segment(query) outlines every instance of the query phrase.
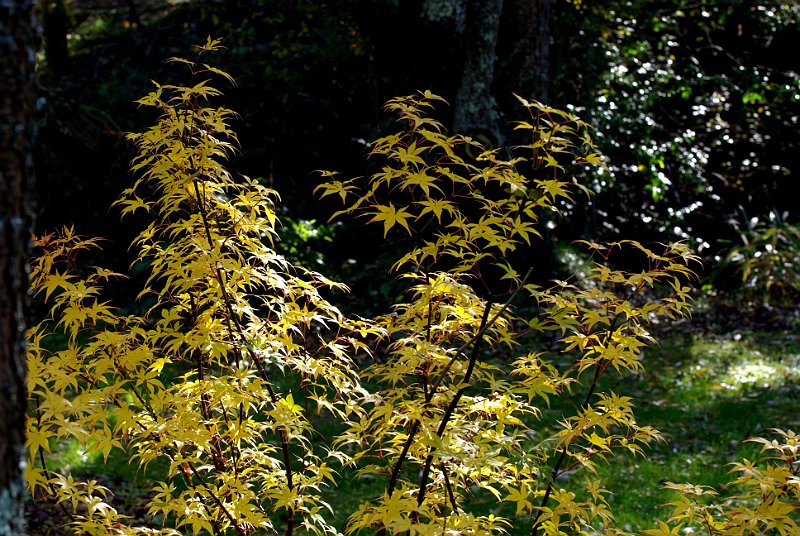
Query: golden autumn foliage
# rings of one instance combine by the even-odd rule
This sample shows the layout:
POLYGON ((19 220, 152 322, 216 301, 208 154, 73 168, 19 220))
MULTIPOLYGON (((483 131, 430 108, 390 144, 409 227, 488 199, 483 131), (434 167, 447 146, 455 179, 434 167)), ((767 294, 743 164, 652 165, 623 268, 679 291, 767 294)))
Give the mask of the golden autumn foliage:
MULTIPOLYGON (((319 490, 334 477, 327 458, 312 448, 310 414, 323 411, 343 420, 362 413, 365 395, 350 357, 367 349, 360 339, 379 330, 366 321, 347 319, 320 295, 321 288, 339 286, 317 273, 289 263, 270 247, 275 225, 275 193, 252 180, 234 180, 221 164, 236 144, 227 123, 231 110, 203 107, 206 98, 219 92, 208 85, 208 76, 217 72, 198 62, 190 62, 192 87, 159 86, 138 104, 156 108, 162 116, 150 130, 129 137, 140 151, 132 167, 140 177, 118 202, 123 214, 145 210, 153 219, 134 241, 138 262, 148 267, 149 275, 140 295, 150 307, 143 316, 125 316, 98 300, 100 284, 113 275, 99 270, 81 280, 73 263, 77 251, 97 243, 77 238, 71 232, 39 240, 42 252, 33 269, 33 291, 51 300, 51 317, 32 331, 30 349, 32 414, 29 427, 30 455, 29 482, 33 493, 55 493, 60 500, 87 503, 88 511, 78 517, 74 529, 80 534, 103 533, 109 527, 120 533, 133 533, 118 514, 101 500, 100 488, 68 483, 33 462, 39 448, 47 449, 48 439, 72 439, 107 456, 111 448, 125 448, 142 467, 159 460, 165 468, 163 481, 156 484, 149 512, 196 532, 249 534, 274 532, 273 519, 282 515, 286 527, 304 526, 316 533, 330 532, 319 490), (49 328, 67 333, 67 347, 51 353, 41 344, 49 328), (276 384, 276 376, 297 376, 297 387, 283 393, 276 384)), ((213 51, 218 44, 211 40, 199 52, 213 51)), ((336 451, 329 456, 347 457, 336 451)))
MULTIPOLYGON (((348 318, 324 298, 324 289, 344 287, 307 268, 294 265, 274 251, 277 193, 250 179, 231 177, 223 163, 237 145, 228 123, 234 112, 206 104, 221 92, 210 84, 215 77, 232 78, 201 60, 220 45, 210 38, 193 61, 172 59, 188 67, 192 80, 185 86, 159 85, 138 104, 158 110, 160 120, 146 132, 129 135, 139 152, 131 167, 138 178, 116 203, 123 214, 145 213, 150 222, 134 241, 135 263, 148 271, 140 296, 144 314, 124 314, 101 299, 103 286, 122 276, 100 268, 82 270, 75 257, 100 243, 67 231, 37 239, 40 253, 32 268, 32 291, 46 302, 50 315, 29 332, 29 484, 34 497, 50 497, 71 511, 75 534, 421 534, 494 534, 522 530, 545 535, 619 533, 594 468, 618 453, 641 454, 660 434, 636 421, 632 398, 599 388, 602 376, 642 370, 641 350, 653 342, 647 326, 657 319, 687 315, 694 257, 683 243, 647 248, 633 241, 585 245, 595 261, 585 282, 557 281, 549 290, 528 283, 534 266, 518 252, 540 236, 543 214, 557 214, 562 200, 576 201, 587 192, 572 178, 579 167, 602 165, 585 123, 570 114, 521 99, 530 119, 517 125, 530 141, 505 151, 487 150, 470 138, 449 134, 429 113, 440 98, 428 92, 390 100, 386 109, 398 118, 399 131, 375 141, 370 148, 381 169, 368 178, 342 179, 328 171, 318 195, 339 197, 344 206, 335 216, 360 217, 381 226, 385 237, 398 232, 411 236, 412 247, 399 253, 393 271, 409 282, 406 299, 387 314, 372 319, 348 318), (105 456, 121 448, 135 464, 161 472, 148 500, 153 527, 137 527, 108 503, 106 487, 47 469, 53 442, 74 441, 105 456), (345 527, 333 527, 323 488, 336 485, 342 465, 384 482, 383 492, 360 503, 345 527), (536 428, 551 398, 574 398, 574 409, 544 435, 536 428), (620 250, 639 255, 642 269, 630 272, 609 268, 609 259, 620 250), (551 333, 557 351, 533 351, 523 343, 531 331, 551 333), (387 347, 385 358, 357 367, 354 357, 368 355, 376 339, 387 347), (341 434, 321 440, 315 424, 321 418, 338 421, 341 434), (501 506, 492 514, 472 507, 476 496, 490 496, 501 506), (589 479, 562 481, 563 474, 578 470, 589 479)), ((713 534, 798 534, 791 514, 800 500, 796 435, 781 431, 777 441, 760 440, 772 457, 762 464, 746 461, 733 467, 742 500, 716 506, 697 499, 712 492, 699 486, 669 484, 679 495, 670 518, 647 534, 674 534, 691 525, 713 534)))

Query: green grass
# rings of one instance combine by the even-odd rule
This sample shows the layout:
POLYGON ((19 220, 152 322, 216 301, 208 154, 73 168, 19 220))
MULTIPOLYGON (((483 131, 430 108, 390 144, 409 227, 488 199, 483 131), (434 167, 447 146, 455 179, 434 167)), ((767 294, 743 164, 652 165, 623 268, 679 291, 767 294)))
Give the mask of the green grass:
POLYGON ((654 426, 664 434, 665 442, 652 446, 645 459, 619 456, 598 472, 611 492, 609 501, 620 527, 635 531, 655 526, 654 518, 668 518, 668 511, 661 506, 670 500, 671 494, 662 489, 664 481, 689 482, 711 486, 724 494, 723 484, 729 481, 729 464, 742 458, 755 459, 760 449, 746 440, 751 437, 770 435, 770 428, 800 429, 800 342, 796 336, 780 333, 749 333, 725 337, 682 335, 670 335, 659 346, 649 349, 644 356, 645 372, 616 382, 612 387, 618 393, 633 396, 637 402, 637 418, 640 423, 654 426))
MULTIPOLYGON (((728 479, 729 464, 742 458, 754 459, 758 451, 757 446, 745 440, 751 436, 770 436, 769 428, 800 429, 800 340, 796 335, 779 332, 757 332, 726 336, 698 335, 690 332, 669 335, 661 339, 661 344, 648 349, 643 356, 645 371, 634 376, 620 377, 609 373, 600 388, 635 398, 639 423, 654 426, 664 434, 665 442, 654 445, 644 458, 621 455, 611 459, 609 465, 600 467, 598 473, 611 493, 609 501, 620 528, 636 531, 654 526, 654 519, 668 517, 668 511, 661 506, 670 500, 671 494, 662 488, 665 481, 688 482, 712 486, 719 490, 728 479)), ((53 446, 57 454, 56 465, 70 468, 76 476, 96 479, 116 492, 114 504, 124 512, 142 511, 151 482, 150 476, 128 465, 124 455, 116 450, 106 463, 97 452, 84 452, 69 443, 53 446)), ((358 477, 349 469, 343 471, 339 487, 325 493, 335 512, 336 525, 341 527, 360 502, 382 494, 386 483, 382 478, 358 477)), ((574 404, 555 404, 548 412, 549 422, 574 412, 574 404)), ((321 443, 327 443, 338 431, 333 423, 318 421, 321 443)), ((576 473, 559 485, 576 492, 580 490, 584 474, 576 473)), ((477 509, 488 513, 498 506, 492 497, 476 497, 477 509)), ((573 399, 583 398, 581 387, 573 392, 573 399)), ((520 526, 511 531, 513 535, 524 528, 520 526)))

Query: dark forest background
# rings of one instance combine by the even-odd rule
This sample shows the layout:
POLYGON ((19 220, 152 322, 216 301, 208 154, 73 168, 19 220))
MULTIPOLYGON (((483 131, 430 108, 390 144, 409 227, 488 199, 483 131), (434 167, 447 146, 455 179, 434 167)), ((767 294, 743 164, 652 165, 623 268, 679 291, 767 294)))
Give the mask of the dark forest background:
POLYGON ((313 199, 319 169, 335 170, 350 176, 369 174, 368 143, 392 127, 381 105, 391 97, 429 89, 451 103, 436 112, 449 127, 497 148, 516 143, 514 121, 523 119, 515 94, 574 112, 593 125, 608 171, 575 177, 595 192, 594 198, 578 199, 547 225, 547 235, 527 253, 541 281, 573 272, 581 254, 572 244, 575 239, 612 240, 627 238, 648 242, 687 241, 706 261, 702 283, 705 294, 728 304, 795 305, 800 287, 800 235, 798 231, 800 78, 800 5, 793 1, 581 0, 239 0, 235 1, 63 0, 40 2, 44 40, 39 72, 40 126, 36 158, 39 232, 74 223, 81 234, 107 237, 104 264, 115 263, 124 270, 130 260, 125 249, 135 231, 108 207, 131 179, 127 168, 132 154, 124 133, 142 130, 155 119, 132 103, 151 89, 151 79, 184 82, 181 71, 164 58, 191 56, 191 45, 221 36, 227 49, 213 60, 237 79, 218 103, 236 110, 241 150, 231 163, 232 171, 263 180, 282 194, 282 252, 354 287, 353 308, 381 309, 394 300, 398 291, 383 277, 389 265, 379 229, 327 221, 338 205, 313 199))

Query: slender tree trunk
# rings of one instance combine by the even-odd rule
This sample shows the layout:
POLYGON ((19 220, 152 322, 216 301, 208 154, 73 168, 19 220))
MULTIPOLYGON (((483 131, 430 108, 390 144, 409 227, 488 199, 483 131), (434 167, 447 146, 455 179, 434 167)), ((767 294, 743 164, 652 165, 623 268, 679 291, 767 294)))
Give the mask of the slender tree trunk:
POLYGON ((24 535, 24 508, 25 488, 23 479, 25 416, 26 412, 25 357, 25 334, 27 311, 27 264, 32 218, 27 201, 32 185, 32 144, 34 96, 34 62, 37 38, 32 0, 0 0, 0 535, 24 535))

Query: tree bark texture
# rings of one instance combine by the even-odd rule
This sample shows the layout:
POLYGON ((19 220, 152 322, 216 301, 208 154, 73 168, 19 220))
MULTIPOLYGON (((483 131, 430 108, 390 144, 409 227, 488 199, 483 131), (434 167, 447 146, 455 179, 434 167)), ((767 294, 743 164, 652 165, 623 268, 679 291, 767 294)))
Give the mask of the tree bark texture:
POLYGON ((492 145, 503 144, 506 130, 505 116, 513 116, 519 106, 512 94, 543 101, 547 101, 550 83, 551 0, 423 0, 421 13, 426 22, 437 24, 439 30, 451 34, 454 42, 459 43, 463 62, 460 80, 455 97, 453 127, 455 131, 481 137, 492 145))
POLYGON ((0 535, 24 535, 24 507, 25 489, 23 477, 26 403, 25 362, 25 335, 27 312, 28 256, 33 217, 27 202, 33 181, 32 150, 34 98, 34 66, 37 38, 32 0, 0 0, 0 535))
POLYGON ((467 7, 469 0, 423 0, 421 8, 421 12, 423 17, 426 21, 438 24, 440 28, 449 32, 455 35, 462 35, 466 19, 467 7))
POLYGON ((497 57, 497 44, 503 7, 503 0, 466 0, 466 18, 462 43, 464 54, 464 66, 460 86, 455 99, 453 127, 456 132, 472 135, 481 134, 488 138, 480 141, 487 141, 496 146, 504 143, 500 124, 501 114, 492 91, 497 57))
POLYGON ((550 29, 551 11, 551 0, 506 0, 501 29, 500 42, 498 46, 497 87, 502 88, 528 99, 535 99, 543 102, 547 102, 551 78, 550 73, 551 62, 550 51, 551 33, 550 29))

